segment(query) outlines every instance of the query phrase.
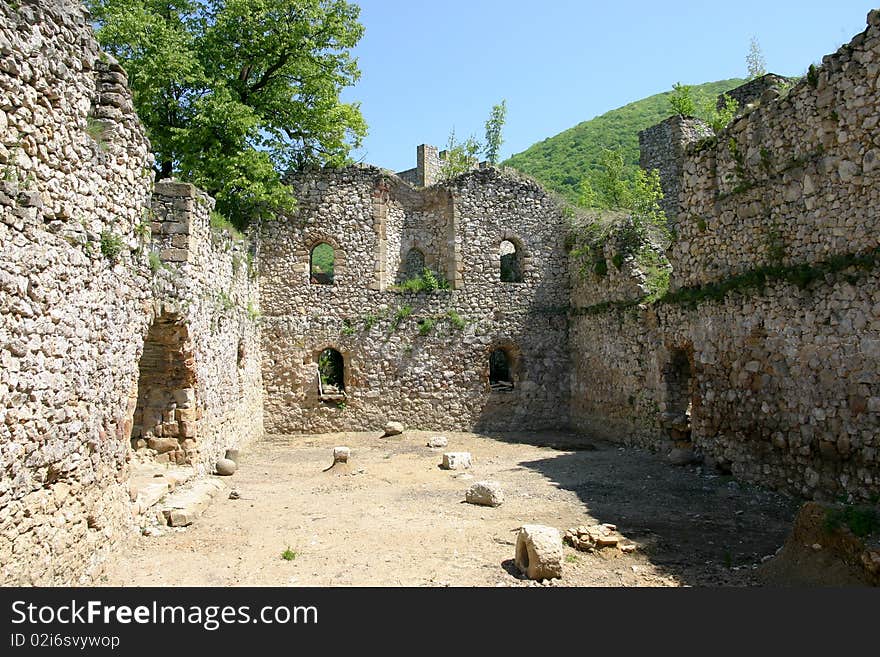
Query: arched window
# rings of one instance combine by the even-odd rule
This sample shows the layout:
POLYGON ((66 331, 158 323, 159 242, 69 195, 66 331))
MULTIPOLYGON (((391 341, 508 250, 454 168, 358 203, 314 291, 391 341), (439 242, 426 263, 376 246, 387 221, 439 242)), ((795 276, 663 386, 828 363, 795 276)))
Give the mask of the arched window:
POLYGON ((343 394, 345 389, 344 378, 344 359, 341 353, 332 348, 326 348, 320 354, 318 358, 319 388, 319 393, 323 396, 327 396, 343 394))
POLYGON ((408 251, 404 263, 403 279, 408 280, 420 276, 425 268, 425 255, 419 248, 412 248, 408 251))
POLYGON ((500 280, 503 282, 511 282, 518 283, 523 281, 522 268, 522 259, 520 250, 515 243, 509 240, 503 240, 500 246, 500 280))
POLYGON ((310 256, 310 282, 313 284, 332 285, 334 282, 334 275, 335 253, 333 247, 325 242, 322 242, 313 247, 310 256))
POLYGON ((510 356, 504 348, 496 348, 490 353, 489 360, 489 384, 493 391, 509 391, 514 389, 514 384, 512 370, 512 364, 510 356))

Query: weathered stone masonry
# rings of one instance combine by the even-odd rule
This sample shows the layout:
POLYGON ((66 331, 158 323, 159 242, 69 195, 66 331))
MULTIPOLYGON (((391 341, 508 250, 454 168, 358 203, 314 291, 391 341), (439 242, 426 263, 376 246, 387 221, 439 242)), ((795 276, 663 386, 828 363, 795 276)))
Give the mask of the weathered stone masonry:
POLYGON ((670 408, 672 360, 689 363, 690 431, 695 445, 706 457, 741 477, 808 496, 829 496, 847 492, 863 499, 880 490, 880 378, 880 290, 875 259, 877 246, 880 181, 877 122, 880 115, 880 12, 871 12, 867 31, 824 60, 821 68, 778 99, 764 93, 761 104, 713 140, 692 147, 683 155, 678 236, 670 252, 673 289, 710 285, 766 271, 767 285, 740 286, 720 301, 705 297, 692 305, 673 303, 608 310, 596 305, 611 280, 589 279, 572 296, 580 310, 571 332, 575 364, 573 410, 575 424, 629 435, 646 444, 668 447, 686 433, 662 430, 687 408, 670 408), (789 281, 777 277, 787 272, 789 281))
POLYGON ((292 181, 301 204, 296 216, 265 225, 260 249, 266 426, 270 432, 376 429, 389 419, 401 418, 411 427, 460 429, 477 427, 496 430, 567 426, 568 362, 565 315, 568 298, 561 211, 536 184, 489 169, 468 173, 450 183, 416 191, 396 177, 371 167, 350 167, 342 170, 307 173, 292 181), (452 289, 426 294, 403 294, 392 290, 411 248, 423 251, 425 264, 449 280, 452 289), (324 348, 334 348, 345 357, 345 400, 320 400, 317 382, 317 358, 324 348), (309 283, 309 252, 321 241, 336 249, 336 272, 333 286, 309 283), (489 384, 489 355, 496 348, 504 349, 513 367, 513 391, 494 391, 489 384), (507 239, 515 244, 524 269, 522 282, 500 281, 501 243, 507 239), (449 313, 456 313, 467 325, 458 328, 449 313), (408 307, 412 315, 400 315, 408 307))
POLYGON ((670 251, 673 290, 692 293, 692 302, 639 303, 648 292, 646 277, 629 259, 603 277, 568 275, 563 213, 535 182, 486 168, 431 187, 440 160, 423 147, 413 184, 371 166, 306 172, 290 179, 301 202, 297 213, 262 225, 259 240, 239 241, 211 228, 212 200, 188 184, 153 180, 151 151, 132 106, 124 70, 98 50, 84 11, 73 1, 25 0, 0 10, 0 584, 67 584, 87 581, 136 524, 128 486, 132 461, 189 464, 198 472, 209 472, 227 448, 242 446, 267 431, 375 430, 392 418, 422 429, 528 430, 570 426, 654 447, 689 446, 737 476, 808 496, 880 493, 880 275, 877 271, 880 131, 880 11, 869 14, 869 28, 783 97, 763 88, 759 105, 717 138, 683 147, 668 125, 645 143, 645 161, 668 164, 663 186, 674 191, 677 238, 670 251), (449 290, 404 294, 394 288, 422 264, 449 281, 449 290), (341 380, 319 384, 318 359, 327 348, 342 360, 341 380), (320 243, 334 249, 332 277, 310 271, 311 250, 320 243), (699 292, 739 280, 722 298, 699 292))
POLYGON ((208 213, 190 205, 201 198, 190 189, 178 194, 166 185, 152 201, 159 220, 151 222, 152 155, 131 103, 124 70, 98 50, 86 16, 77 2, 24 2, 0 7, 0 343, 0 584, 66 584, 86 581, 134 524, 127 483, 140 365, 150 327, 173 316, 187 337, 181 347, 190 357, 192 408, 167 408, 175 417, 179 411, 195 411, 195 443, 180 444, 179 454, 204 471, 224 448, 260 433, 259 341, 250 314, 240 308, 256 296, 254 284, 231 272, 233 256, 204 238, 208 213), (186 263, 167 256, 166 266, 153 273, 149 265, 150 229, 160 234, 173 210, 179 223, 195 227, 186 263), (233 302, 216 305, 220 289, 233 302), (236 368, 240 346, 247 354, 236 368))

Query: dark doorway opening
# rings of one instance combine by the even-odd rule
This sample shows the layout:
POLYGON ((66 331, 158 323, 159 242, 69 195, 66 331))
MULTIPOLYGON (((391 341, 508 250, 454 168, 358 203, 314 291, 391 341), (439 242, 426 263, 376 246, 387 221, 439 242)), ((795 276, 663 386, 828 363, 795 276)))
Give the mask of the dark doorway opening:
POLYGON ((490 353, 489 360, 489 383, 492 390, 501 392, 513 390, 514 386, 511 358, 505 349, 501 348, 496 348, 490 353))

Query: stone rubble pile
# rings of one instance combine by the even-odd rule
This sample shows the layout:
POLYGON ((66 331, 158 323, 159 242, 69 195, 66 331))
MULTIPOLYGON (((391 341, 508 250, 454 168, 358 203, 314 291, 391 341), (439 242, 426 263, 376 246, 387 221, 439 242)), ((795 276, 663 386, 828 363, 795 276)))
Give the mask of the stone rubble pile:
POLYGON ((617 527, 613 524, 605 523, 588 526, 579 526, 565 531, 563 537, 565 543, 581 551, 590 552, 607 548, 616 548, 625 553, 636 551, 636 545, 617 532, 617 527))

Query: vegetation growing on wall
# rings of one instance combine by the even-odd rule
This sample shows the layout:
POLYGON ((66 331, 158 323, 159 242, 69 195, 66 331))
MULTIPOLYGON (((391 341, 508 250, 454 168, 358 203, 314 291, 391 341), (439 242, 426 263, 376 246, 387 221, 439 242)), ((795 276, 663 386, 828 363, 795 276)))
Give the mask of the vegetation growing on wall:
POLYGON ((454 128, 450 132, 445 152, 445 158, 443 159, 439 175, 442 180, 450 180, 472 169, 478 162, 478 155, 484 148, 475 137, 471 136, 462 142, 457 141, 454 128))
POLYGON ((441 290, 448 290, 450 287, 449 282, 440 274, 435 272, 429 268, 424 268, 421 273, 406 280, 399 285, 389 287, 389 290, 397 292, 411 292, 415 293, 430 292, 441 290))

